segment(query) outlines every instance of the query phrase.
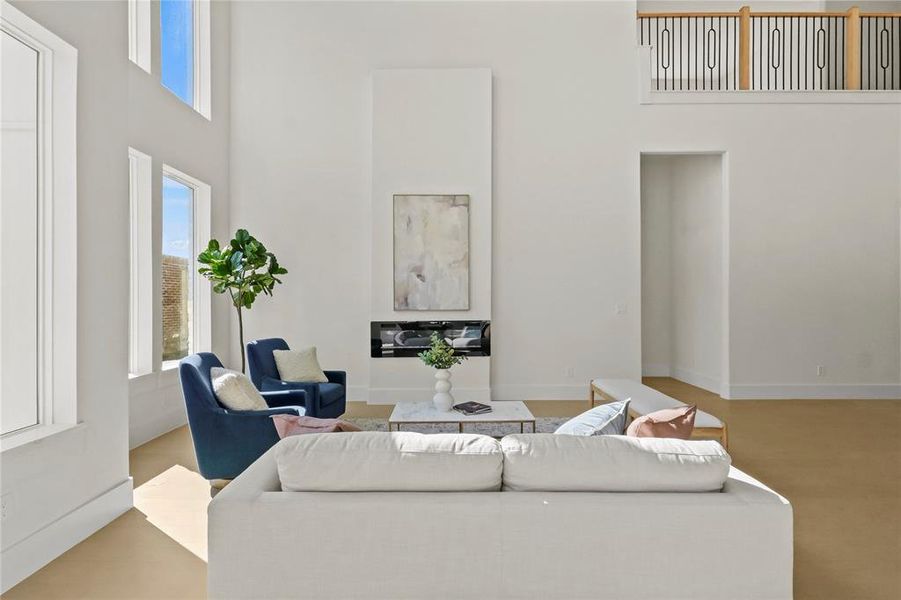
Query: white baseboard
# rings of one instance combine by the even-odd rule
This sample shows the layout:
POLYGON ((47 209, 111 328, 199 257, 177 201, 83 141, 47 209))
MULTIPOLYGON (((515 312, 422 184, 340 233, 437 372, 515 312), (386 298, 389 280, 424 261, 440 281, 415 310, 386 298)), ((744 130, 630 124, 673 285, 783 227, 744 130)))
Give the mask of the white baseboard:
POLYGON ((133 507, 133 481, 129 478, 8 548, 0 554, 0 593, 4 593, 75 545, 82 541, 128 510, 133 507))
POLYGON ((673 374, 669 364, 662 364, 651 363, 642 366, 642 377, 669 377, 673 374))
POLYGON ((672 372, 672 377, 678 380, 714 393, 720 395, 722 387, 719 378, 711 377, 691 370, 675 367, 672 372))
POLYGON ((733 384, 724 389, 723 397, 732 400, 757 399, 901 399, 901 384, 733 384))

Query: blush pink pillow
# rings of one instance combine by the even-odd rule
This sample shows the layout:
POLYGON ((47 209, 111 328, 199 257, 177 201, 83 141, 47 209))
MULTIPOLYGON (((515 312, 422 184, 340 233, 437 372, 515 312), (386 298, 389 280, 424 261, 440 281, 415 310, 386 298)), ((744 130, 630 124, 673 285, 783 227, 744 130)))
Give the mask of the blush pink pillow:
POLYGON ((348 432, 361 431, 359 427, 343 420, 335 419, 323 419, 305 416, 287 415, 283 414, 272 416, 275 427, 280 438, 296 435, 314 433, 348 432))
POLYGON ((693 431, 696 412, 696 406, 687 406, 678 408, 660 410, 640 417, 632 421, 626 432, 626 436, 639 437, 647 437, 689 439, 693 431))

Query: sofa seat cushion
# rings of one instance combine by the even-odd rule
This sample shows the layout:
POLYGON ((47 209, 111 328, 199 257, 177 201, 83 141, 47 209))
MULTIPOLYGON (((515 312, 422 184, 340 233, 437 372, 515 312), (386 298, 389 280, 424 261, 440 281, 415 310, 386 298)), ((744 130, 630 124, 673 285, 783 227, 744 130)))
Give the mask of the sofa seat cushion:
POLYGON ((491 437, 473 434, 437 434, 427 435, 410 432, 355 432, 313 434, 286 438, 275 446, 275 455, 282 491, 343 491, 352 492, 375 491, 495 491, 500 490, 504 456, 499 442, 491 437))
POLYGON ((709 440, 694 441, 665 438, 638 438, 622 436, 577 436, 546 434, 518 434, 504 437, 500 442, 504 453, 503 490, 514 491, 652 492, 704 492, 721 490, 729 472, 731 458, 718 442, 709 440))

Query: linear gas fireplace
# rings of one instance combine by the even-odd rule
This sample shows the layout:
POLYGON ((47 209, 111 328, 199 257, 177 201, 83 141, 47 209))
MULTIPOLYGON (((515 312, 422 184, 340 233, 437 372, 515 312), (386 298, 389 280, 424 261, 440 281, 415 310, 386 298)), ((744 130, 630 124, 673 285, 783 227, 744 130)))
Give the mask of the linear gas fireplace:
POLYGON ((469 356, 490 356, 490 321, 387 321, 371 322, 371 354, 372 358, 397 357, 415 357, 421 352, 429 347, 432 334, 437 332, 453 347, 456 353, 469 356))

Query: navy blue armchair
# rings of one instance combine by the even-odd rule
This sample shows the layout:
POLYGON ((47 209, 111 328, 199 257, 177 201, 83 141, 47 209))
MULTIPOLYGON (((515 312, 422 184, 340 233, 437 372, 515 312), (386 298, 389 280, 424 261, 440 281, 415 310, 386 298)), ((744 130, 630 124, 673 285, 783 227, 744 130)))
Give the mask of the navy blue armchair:
POLYGON ((273 354, 274 350, 289 350, 288 344, 282 338, 269 338, 250 342, 246 348, 250 377, 255 386, 262 392, 281 390, 301 390, 305 396, 306 416, 325 418, 336 418, 344 414, 346 407, 346 371, 323 371, 329 381, 324 383, 308 383, 281 381, 273 354))
POLYGON ((295 390, 262 393, 270 408, 266 410, 250 411, 233 411, 225 408, 218 402, 213 391, 210 373, 212 368, 223 365, 213 353, 199 353, 187 357, 180 361, 179 373, 198 465, 201 475, 208 480, 235 478, 280 439, 270 416, 278 414, 305 415, 303 393, 295 390))

